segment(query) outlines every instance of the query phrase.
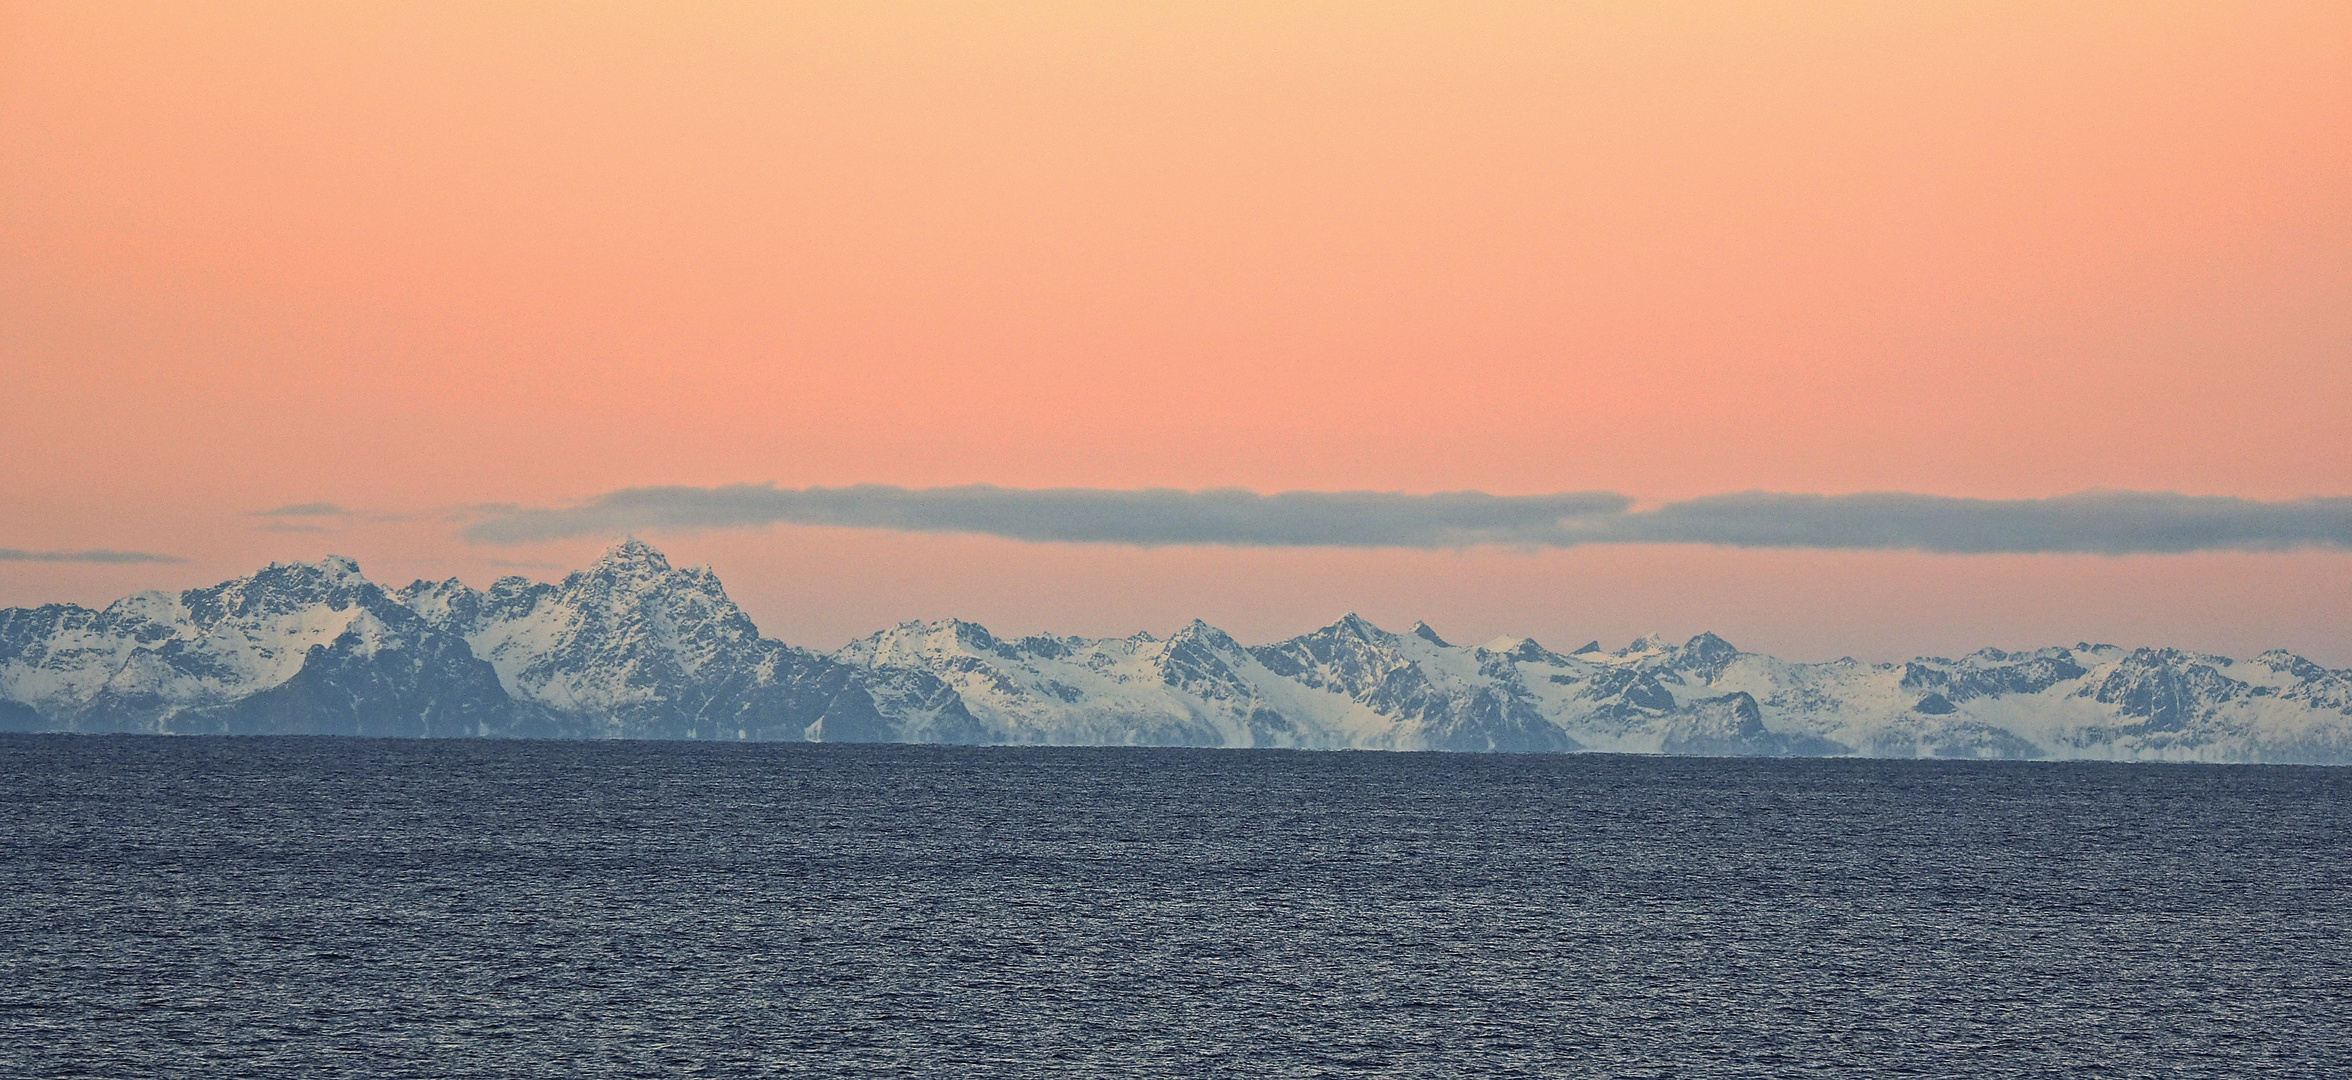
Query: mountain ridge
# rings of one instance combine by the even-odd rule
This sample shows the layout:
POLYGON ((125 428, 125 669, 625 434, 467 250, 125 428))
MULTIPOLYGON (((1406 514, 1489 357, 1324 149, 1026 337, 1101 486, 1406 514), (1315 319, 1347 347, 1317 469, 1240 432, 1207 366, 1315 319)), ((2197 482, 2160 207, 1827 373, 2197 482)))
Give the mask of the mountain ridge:
POLYGON ((1096 639, 1039 634, 1010 641, 962 619, 904 622, 824 654, 763 636, 708 567, 675 567, 653 546, 631 538, 556 583, 508 576, 479 591, 453 578, 384 589, 346 558, 278 563, 210 588, 131 594, 100 610, 65 604, 0 610, 0 730, 45 731, 1197 746, 1536 752, 1598 751, 1713 755, 2034 758, 2352 763, 2352 674, 2276 649, 2246 661, 2170 648, 2088 644, 1870 664, 1848 658, 1811 665, 1743 651, 1710 632, 1676 644, 1654 633, 1607 653, 1595 641, 1564 655, 1523 637, 1458 647, 1425 623, 1392 633, 1354 613, 1287 640, 1248 646, 1199 619, 1169 634, 1096 639))

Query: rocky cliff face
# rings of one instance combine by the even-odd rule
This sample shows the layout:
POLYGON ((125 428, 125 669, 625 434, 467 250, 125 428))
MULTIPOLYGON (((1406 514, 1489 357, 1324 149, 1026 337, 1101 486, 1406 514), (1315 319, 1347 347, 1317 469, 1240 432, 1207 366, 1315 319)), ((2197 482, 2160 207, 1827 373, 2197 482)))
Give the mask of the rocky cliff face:
POLYGON ((1095 744, 1530 751, 2352 762, 2352 675, 2276 650, 2251 660, 2093 644, 1882 664, 1797 664, 1743 651, 1709 633, 1678 644, 1651 635, 1610 653, 1594 643, 1562 655, 1525 638, 1455 646, 1425 624, 1394 634, 1353 615, 1290 640, 1250 647, 1197 620, 1166 637, 1002 639, 972 622, 905 623, 824 655, 763 637, 707 568, 675 568, 652 547, 630 540, 559 583, 507 578, 479 591, 453 579, 385 592, 344 559, 280 564, 210 589, 132 595, 100 611, 66 605, 0 611, 0 730, 1095 744))

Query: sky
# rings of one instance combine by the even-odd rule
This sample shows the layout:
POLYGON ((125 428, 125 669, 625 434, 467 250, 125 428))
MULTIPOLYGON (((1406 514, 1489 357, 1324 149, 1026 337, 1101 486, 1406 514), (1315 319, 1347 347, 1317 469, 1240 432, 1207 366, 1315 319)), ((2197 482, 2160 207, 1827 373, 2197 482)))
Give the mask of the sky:
POLYGON ((1708 631, 1791 659, 1874 658, 2098 641, 2248 654, 2280 646, 2344 667, 2352 658, 2352 5, 2315 3, 642 3, 0 3, 0 605, 107 602, 132 590, 208 585, 276 560, 350 554, 373 579, 560 577, 629 532, 718 573, 767 634, 825 648, 906 619, 963 616, 1008 634, 1164 632, 1200 616, 1251 642, 1298 634, 1352 610, 1397 629, 1424 618, 1458 642, 1527 634, 1555 647, 1708 631))

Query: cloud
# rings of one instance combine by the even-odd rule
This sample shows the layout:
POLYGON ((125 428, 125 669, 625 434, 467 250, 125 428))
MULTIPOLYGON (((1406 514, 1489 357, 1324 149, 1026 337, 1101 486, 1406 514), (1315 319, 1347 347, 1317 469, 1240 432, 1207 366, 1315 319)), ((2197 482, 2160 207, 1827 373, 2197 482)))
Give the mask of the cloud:
POLYGON ((1696 543, 1741 547, 1915 550, 1952 553, 2176 553, 2225 550, 2352 549, 2352 498, 2311 498, 2277 502, 2156 492, 2094 491, 2041 499, 1988 500, 1901 493, 1874 493, 1834 496, 1753 492, 1702 497, 1601 521, 1565 523, 1563 531, 1569 542, 1696 543))
MULTIPOLYGON (((291 504, 269 509, 248 511, 247 516, 271 518, 342 518, 367 523, 399 523, 437 519, 455 521, 467 520, 470 515, 465 509, 415 512, 387 512, 358 509, 326 502, 291 504)), ((265 531, 288 532, 331 531, 319 525, 274 522, 256 527, 265 531)))
POLYGON ((307 523, 280 521, 273 521, 265 524, 254 526, 254 531, 261 531, 283 533, 330 533, 336 531, 319 525, 307 523))
POLYGON ((919 489, 882 486, 782 489, 767 484, 710 488, 668 487, 623 489, 569 509, 490 507, 462 535, 478 543, 511 544, 643 530, 694 531, 790 524, 990 535, 1035 542, 1183 545, 1450 548, 1484 544, 1559 547, 1606 543, 1685 543, 1764 548, 1877 549, 1962 553, 2086 552, 2110 554, 2307 548, 2352 549, 2352 498, 2316 498, 2279 502, 2148 492, 2089 492, 2043 499, 1991 500, 1899 493, 1830 496, 1756 492, 1701 497, 1634 513, 1631 498, 1606 491, 1508 497, 1479 493, 1292 492, 1266 496, 1238 490, 1009 489, 989 486, 919 489))
POLYGON ((1388 547, 1442 548, 1484 543, 1540 543, 1557 532, 1562 517, 1621 512, 1631 501, 1609 492, 1507 497, 1471 492, 1413 495, 1367 492, 1295 492, 1267 495, 1229 489, 1207 491, 1067 489, 1026 490, 984 486, 920 489, 867 485, 842 488, 779 489, 765 484, 713 488, 671 487, 622 489, 575 508, 498 510, 463 530, 470 541, 505 544, 641 530, 698 530, 784 524, 983 534, 1037 542, 1110 543, 1146 546, 1183 545, 1388 547))
POLYGON ((131 564, 181 563, 187 561, 181 557, 165 554, 97 549, 78 551, 34 551, 0 548, 0 561, 59 563, 131 564))

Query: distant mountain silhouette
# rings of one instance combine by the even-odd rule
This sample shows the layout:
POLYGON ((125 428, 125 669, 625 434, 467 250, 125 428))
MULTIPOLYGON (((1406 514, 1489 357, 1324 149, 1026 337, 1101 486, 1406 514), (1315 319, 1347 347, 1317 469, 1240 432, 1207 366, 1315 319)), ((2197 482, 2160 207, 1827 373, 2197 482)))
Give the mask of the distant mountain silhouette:
POLYGON ((1454 646, 1425 624, 1394 634, 1353 614, 1290 640, 1250 647, 1198 620, 1167 637, 1003 639, 957 619, 901 624, 824 655, 763 637, 707 568, 675 568, 652 546, 630 539, 557 584, 508 577, 482 592, 453 579, 385 591, 347 559, 279 564, 209 589, 131 595, 100 611, 69 605, 0 610, 0 731, 605 738, 1417 749, 1475 751, 2352 762, 2352 675, 2278 650, 2244 661, 2173 650, 2089 644, 1884 664, 1797 664, 1742 651, 1711 633, 1677 644, 1653 635, 1606 653, 1595 642, 1563 655, 1524 638, 1454 646))

